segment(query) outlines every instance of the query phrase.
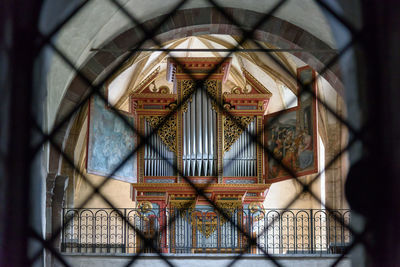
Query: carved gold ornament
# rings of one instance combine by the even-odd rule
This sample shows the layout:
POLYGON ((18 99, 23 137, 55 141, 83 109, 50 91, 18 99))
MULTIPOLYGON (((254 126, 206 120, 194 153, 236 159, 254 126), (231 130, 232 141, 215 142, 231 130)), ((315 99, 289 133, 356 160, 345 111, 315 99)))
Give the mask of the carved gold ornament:
POLYGON ((246 94, 250 93, 252 88, 250 84, 247 83, 243 89, 241 87, 237 86, 232 87, 231 90, 231 94, 246 94))
POLYGON ((218 111, 218 109, 216 105, 217 96, 218 82, 217 80, 206 80, 205 83, 208 93, 211 95, 212 99, 211 104, 212 102, 212 108, 216 111, 218 111))
MULTIPOLYGON (((171 151, 176 152, 176 133, 177 131, 176 116, 172 116, 158 129, 157 133, 163 142, 171 151)), ((165 117, 163 116, 145 116, 146 120, 149 122, 150 126, 154 129, 163 121, 165 117)))
MULTIPOLYGON (((182 80, 181 83, 182 95, 182 99, 187 99, 185 98, 189 96, 187 95, 191 95, 187 100, 182 106, 182 112, 186 112, 188 108, 188 104, 192 101, 192 97, 196 89, 195 86, 195 81, 193 80, 182 80)), ((217 95, 218 81, 216 80, 207 80, 203 83, 206 87, 206 89, 213 99, 211 102, 212 103, 212 107, 216 112, 217 110, 216 104, 214 100, 216 99, 217 95)), ((202 89, 197 89, 200 90, 202 89)))
POLYGON ((148 85, 150 91, 157 90, 156 85, 155 87, 154 81, 157 76, 158 75, 160 70, 160 66, 159 66, 139 83, 132 91, 135 92, 139 92, 143 91, 148 85), (153 84, 153 86, 150 86, 150 84, 153 84))
POLYGON ((193 213, 192 216, 191 224, 193 228, 200 232, 207 238, 211 236, 211 235, 216 229, 218 222, 217 216, 213 214, 212 214, 205 216, 197 216, 193 213))
MULTIPOLYGON (((195 212, 192 212, 191 224, 193 228, 199 231, 207 238, 215 231, 218 226, 220 227, 228 221, 223 215, 218 212, 209 212, 204 215, 203 214, 199 215, 195 212), (218 219, 219 216, 219 221, 218 219)), ((233 216, 236 210, 242 207, 242 202, 239 200, 219 200, 216 204, 222 211, 223 209, 224 214, 230 218, 233 216)))
POLYGON ((189 212, 190 213, 192 213, 195 207, 196 201, 194 200, 170 200, 170 204, 171 208, 175 208, 179 210, 181 216, 182 216, 185 218, 187 218, 186 214, 189 212))
MULTIPOLYGON (((236 210, 242 207, 242 202, 239 200, 234 201, 230 200, 220 200, 217 202, 217 206, 224 211, 225 215, 226 215, 231 218, 234 214, 235 210, 236 210)), ((221 224, 223 224, 227 221, 225 217, 221 214, 220 213, 220 218, 221 224)))
POLYGON ((238 86, 233 86, 235 87, 231 88, 231 93, 234 94, 241 94, 242 93, 242 89, 238 86))
POLYGON ((249 209, 251 213, 255 213, 255 212, 263 210, 262 209, 262 207, 260 203, 256 202, 251 202, 249 205, 249 209))
POLYGON ((141 213, 146 213, 150 212, 153 208, 153 206, 151 202, 147 201, 143 201, 138 204, 138 208, 139 208, 141 213))
POLYGON ((264 212, 262 204, 261 204, 258 202, 251 202, 249 205, 249 209, 250 211, 253 215, 253 219, 254 221, 258 221, 264 218, 264 212))
POLYGON ((243 128, 247 128, 248 126, 254 118, 254 116, 240 116, 234 117, 237 121, 238 122, 233 121, 232 117, 224 116, 224 151, 227 152, 234 143, 240 136, 243 132, 243 128), (242 128, 237 125, 237 122, 241 124, 242 128))
POLYGON ((193 93, 195 82, 192 80, 182 80, 181 82, 182 96, 182 100, 185 99, 191 94, 191 96, 183 103, 182 107, 182 111, 185 112, 187 111, 189 102, 193 101, 192 100, 193 93))
POLYGON ((163 86, 159 87, 159 92, 162 94, 169 94, 170 93, 170 89, 166 86, 163 86))

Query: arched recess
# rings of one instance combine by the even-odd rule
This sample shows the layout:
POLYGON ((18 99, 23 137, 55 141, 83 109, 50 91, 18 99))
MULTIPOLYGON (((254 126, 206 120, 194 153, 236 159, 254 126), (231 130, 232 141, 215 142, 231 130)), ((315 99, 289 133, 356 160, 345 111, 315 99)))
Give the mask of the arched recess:
MULTIPOLYGON (((242 35, 240 29, 233 25, 214 8, 197 8, 178 11, 175 17, 168 20, 157 33, 156 39, 163 43, 175 39, 191 36, 209 34, 224 34, 236 36, 242 35)), ((255 32, 253 39, 263 42, 278 48, 292 48, 322 50, 330 50, 329 46, 308 32, 297 26, 281 19, 273 17, 255 32)), ((101 51, 94 53, 80 69, 90 80, 94 81, 108 72, 110 66, 116 63, 126 51, 140 41, 142 35, 139 27, 134 27, 116 36, 101 48, 108 49, 114 49, 112 53, 101 51)), ((73 155, 70 150, 75 148, 83 122, 84 114, 88 111, 84 108, 54 134, 56 139, 68 155, 73 155)), ((66 91, 58 109, 55 125, 57 125, 88 92, 88 86, 75 75, 66 91)), ((332 57, 332 53, 320 53, 311 51, 292 53, 297 57, 318 71, 322 69, 332 57)), ((49 171, 73 177, 73 171, 62 159, 56 149, 51 148, 49 155, 49 171)), ((336 65, 322 75, 339 94, 343 96, 343 88, 338 67, 336 65)), ((227 12, 239 17, 250 17, 254 19, 242 21, 244 27, 251 28, 253 22, 262 17, 262 13, 242 9, 226 8, 227 12)), ((150 29, 160 21, 163 16, 146 21, 143 25, 150 29)), ((147 46, 152 45, 150 41, 147 46)))

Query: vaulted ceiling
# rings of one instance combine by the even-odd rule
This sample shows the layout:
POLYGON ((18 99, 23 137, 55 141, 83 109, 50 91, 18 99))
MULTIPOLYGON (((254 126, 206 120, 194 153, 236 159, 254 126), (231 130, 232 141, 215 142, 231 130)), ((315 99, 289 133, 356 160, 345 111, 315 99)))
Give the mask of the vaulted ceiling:
MULTIPOLYGON (((142 52, 132 61, 128 64, 108 83, 107 88, 109 102, 113 105, 123 110, 128 110, 128 95, 137 90, 139 84, 148 76, 156 73, 155 84, 156 87, 166 86, 172 91, 174 85, 166 80, 167 57, 221 57, 226 56, 229 52, 215 51, 217 49, 229 49, 235 47, 238 43, 238 37, 227 35, 210 34, 212 35, 201 35, 182 38, 167 42, 162 48, 175 49, 179 51, 167 52, 158 51, 154 52, 142 52), (214 49, 214 51, 204 51, 207 49, 214 49)), ((243 51, 230 54, 232 61, 229 74, 227 80, 223 85, 223 91, 229 91, 235 87, 245 88, 246 84, 243 71, 247 71, 266 87, 273 94, 268 108, 267 113, 272 113, 293 107, 297 105, 296 97, 297 89, 296 80, 284 71, 270 58, 263 53, 257 52, 248 52, 248 49, 243 51)), ((285 52, 269 54, 274 57, 292 73, 295 77, 297 68, 306 65, 306 64, 289 53, 285 52)), ((320 86, 322 97, 331 99, 330 103, 333 108, 336 106, 336 93, 324 79, 320 79, 320 86)), ((254 43, 248 42, 239 47, 242 49, 251 48, 255 48, 254 43)), ((264 48, 274 48, 267 44, 259 42, 264 48)))
MULTIPOLYGON (((56 43, 59 49, 64 52, 74 65, 78 68, 85 65, 93 55, 92 48, 101 47, 120 34, 135 26, 122 10, 110 1, 91 1, 64 26, 58 35, 56 43)), ((250 53, 239 53, 234 56, 233 65, 227 86, 243 86, 242 68, 249 70, 254 76, 262 81, 274 94, 275 101, 270 107, 270 112, 279 110, 287 105, 286 100, 291 94, 285 87, 293 91, 295 87, 294 81, 282 73, 276 73, 276 68, 267 57, 260 54, 250 53), (278 84, 278 79, 283 84, 278 84)), ((324 15, 313 0, 292 1, 288 1, 274 13, 274 17, 279 18, 281 25, 288 32, 282 33, 288 36, 294 35, 286 24, 290 24, 309 33, 330 48, 335 48, 335 44, 330 27, 324 15)), ((61 101, 75 76, 74 71, 58 56, 54 56, 50 65, 48 79, 48 97, 47 101, 48 117, 48 127, 51 128, 57 115, 61 101)), ((110 100, 119 102, 123 101, 127 91, 134 89, 135 84, 141 80, 156 67, 160 66, 162 73, 165 62, 165 53, 143 53, 136 60, 131 69, 125 71, 118 80, 123 86, 111 93, 110 100), (127 78, 123 81, 124 74, 127 78)), ((180 1, 176 0, 153 0, 149 1, 129 0, 118 0, 119 5, 129 13, 135 16, 140 24, 168 13, 180 1)), ((210 35, 174 40, 166 43, 164 47, 216 47, 220 48, 232 46, 236 43, 235 37, 210 35)), ((244 1, 236 0, 218 0, 220 7, 264 13, 272 9, 278 0, 261 1, 257 0, 248 0, 244 1)), ((81 1, 72 1, 68 3, 71 9, 65 8, 65 3, 61 5, 55 1, 47 1, 43 11, 49 10, 55 12, 59 8, 59 16, 53 16, 53 21, 47 21, 41 25, 41 31, 45 33, 51 31, 57 23, 65 17, 74 6, 78 5, 81 1)), ((212 3, 205 0, 188 0, 179 10, 185 10, 212 7, 212 3)), ((282 53, 276 56, 288 67, 293 71, 301 63, 290 55, 282 53)), ((252 21, 253 17, 244 17, 240 15, 235 18, 242 23, 252 21)), ((217 53, 202 53, 201 57, 214 55, 217 53)), ((181 53, 182 56, 192 56, 194 53, 181 53)), ((252 44, 244 44, 244 49, 252 44)), ((199 14, 200 18, 205 14, 199 14)))

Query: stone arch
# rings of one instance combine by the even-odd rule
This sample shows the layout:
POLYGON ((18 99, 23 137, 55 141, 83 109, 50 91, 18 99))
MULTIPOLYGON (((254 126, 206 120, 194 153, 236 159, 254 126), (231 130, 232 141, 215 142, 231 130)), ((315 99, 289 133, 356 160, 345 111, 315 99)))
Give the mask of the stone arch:
MULTIPOLYGON (((176 15, 166 21, 156 34, 156 38, 161 42, 195 35, 214 34, 241 35, 241 30, 228 21, 225 17, 214 8, 208 7, 182 10, 177 11, 176 15)), ((319 50, 333 49, 328 45, 300 27, 276 17, 272 18, 255 32, 253 39, 271 44, 276 47, 285 48, 303 48, 319 50)), ((140 27, 136 26, 123 32, 105 44, 102 48, 115 50, 111 52, 97 51, 80 69, 90 80, 94 81, 106 73, 110 65, 115 64, 123 53, 140 41, 143 36, 140 27)), ((63 117, 69 113, 75 105, 79 103, 88 91, 88 86, 76 75, 69 85, 58 109, 55 125, 59 124, 63 117)), ((80 127, 75 124, 83 121, 76 116, 60 128, 55 135, 55 139, 63 148, 76 146, 76 133, 71 133, 70 129, 80 127)), ((264 14, 244 9, 226 8, 226 12, 239 19, 244 28, 249 29, 255 22, 261 18, 264 14)), ((326 65, 330 58, 326 53, 311 52, 307 53, 292 53, 297 57, 318 71, 326 65)), ((338 66, 334 65, 332 69, 324 73, 323 77, 337 90, 339 94, 343 96, 343 87, 340 77, 338 66)), ((57 173, 61 173, 62 159, 56 149, 50 148, 49 171, 57 173)), ((165 17, 161 16, 142 23, 144 27, 150 29, 165 17)), ((153 44, 149 42, 144 45, 148 47, 153 44)))

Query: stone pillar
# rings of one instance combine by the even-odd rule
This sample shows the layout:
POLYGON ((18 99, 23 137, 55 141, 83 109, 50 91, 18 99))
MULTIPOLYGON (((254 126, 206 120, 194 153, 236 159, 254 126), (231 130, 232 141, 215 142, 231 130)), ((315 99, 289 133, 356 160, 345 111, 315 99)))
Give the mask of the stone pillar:
MULTIPOLYGON (((68 184, 68 177, 64 176, 60 176, 53 173, 49 173, 47 177, 46 184, 46 239, 49 240, 56 234, 63 225, 62 216, 62 209, 64 205, 65 192, 68 184)), ((53 240, 52 245, 57 251, 61 251, 61 232, 53 240)), ((54 265, 54 258, 50 251, 46 250, 46 263, 49 267, 54 265)))
MULTIPOLYGON (((68 177, 64 176, 57 176, 55 181, 53 193, 52 204, 52 229, 53 235, 56 233, 63 224, 62 217, 62 209, 64 205, 65 192, 67 188, 68 182, 68 177)), ((57 235, 57 236, 54 240, 53 244, 56 249, 60 250, 61 246, 61 240, 60 235, 57 235)))
MULTIPOLYGON (((45 228, 46 234, 46 240, 47 240, 51 239, 52 233, 52 207, 53 191, 56 177, 56 173, 48 173, 46 180, 46 230, 45 228)), ((52 262, 52 256, 50 251, 46 249, 45 252, 45 262, 51 264, 52 262)))

